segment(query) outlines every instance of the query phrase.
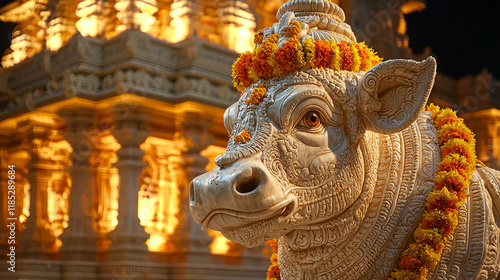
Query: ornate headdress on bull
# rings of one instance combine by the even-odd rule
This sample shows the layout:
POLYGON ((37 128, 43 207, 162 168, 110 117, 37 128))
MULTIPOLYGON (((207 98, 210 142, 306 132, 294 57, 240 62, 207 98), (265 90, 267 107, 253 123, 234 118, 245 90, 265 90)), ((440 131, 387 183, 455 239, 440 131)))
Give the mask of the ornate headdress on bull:
MULTIPOLYGON (((278 260, 282 279, 386 279, 391 276, 403 279, 425 279, 430 269, 431 280, 447 275, 471 279, 486 275, 486 279, 495 279, 500 270, 499 259, 498 228, 485 194, 495 189, 497 194, 493 201, 498 208, 498 186, 494 185, 493 171, 483 167, 473 175, 474 160, 467 176, 471 194, 467 203, 455 203, 451 213, 459 222, 453 228, 459 237, 469 242, 450 241, 454 249, 442 250, 451 233, 443 237, 442 227, 421 230, 417 237, 412 234, 429 207, 428 195, 440 203, 440 196, 432 192, 440 175, 441 154, 434 124, 437 117, 423 111, 434 81, 436 61, 431 57, 421 62, 399 59, 382 62, 375 52, 356 40, 339 6, 326 0, 290 0, 280 8, 277 15, 279 22, 256 33, 256 49, 240 56, 233 66, 234 85, 242 92, 240 100, 228 108, 224 116, 224 123, 230 136, 226 152, 215 159, 217 168, 194 179, 190 186, 190 206, 193 218, 205 228, 219 230, 229 239, 249 247, 256 246, 270 239, 279 238, 278 260), (457 215, 458 205, 467 214, 474 207, 474 214, 457 215), (437 255, 427 254, 424 246, 432 246, 437 255), (468 231, 465 224, 480 230, 468 231)), ((457 155, 457 161, 463 162, 462 155, 457 155)))

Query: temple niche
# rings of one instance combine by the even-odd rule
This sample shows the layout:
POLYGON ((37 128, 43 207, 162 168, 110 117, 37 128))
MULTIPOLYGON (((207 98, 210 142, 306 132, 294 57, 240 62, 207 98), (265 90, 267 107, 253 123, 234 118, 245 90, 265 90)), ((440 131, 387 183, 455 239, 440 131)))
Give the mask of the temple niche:
MULTIPOLYGON (((184 279, 211 279, 265 279, 270 249, 266 247, 247 249, 225 239, 218 231, 204 231, 190 218, 188 185, 193 178, 213 168, 215 156, 224 152, 228 138, 223 122, 224 109, 238 99, 239 94, 232 85, 231 66, 240 53, 254 48, 253 37, 255 32, 276 22, 276 12, 285 0, 107 0, 16 0, 0 8, 0 21, 16 23, 9 49, 2 54, 0 76, 0 219, 3 223, 0 232, 1 258, 5 258, 8 250, 7 211, 8 168, 15 165, 16 205, 16 275, 9 272, 5 261, 1 263, 0 278, 10 277, 36 279, 184 279)), ((404 14, 425 8, 423 1, 402 1, 336 0, 346 13, 346 19, 360 40, 364 40, 385 58, 412 57, 405 31, 404 14)), ((458 81, 439 75, 431 99, 441 105, 463 104, 463 112, 468 113, 471 127, 482 141, 478 145, 478 158, 494 166, 500 157, 499 123, 500 111, 492 108, 493 83, 487 73, 481 76, 464 78, 458 81)))

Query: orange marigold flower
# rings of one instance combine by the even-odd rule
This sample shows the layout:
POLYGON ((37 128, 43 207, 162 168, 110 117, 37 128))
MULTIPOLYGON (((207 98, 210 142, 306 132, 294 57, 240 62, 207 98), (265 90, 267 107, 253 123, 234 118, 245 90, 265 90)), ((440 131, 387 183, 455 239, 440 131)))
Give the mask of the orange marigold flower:
POLYGON ((270 266, 268 271, 267 274, 267 278, 270 279, 272 278, 281 279, 280 276, 280 272, 279 267, 271 265, 273 266, 270 266))
POLYGON ((468 161, 470 161, 472 155, 470 153, 469 149, 465 148, 467 147, 459 146, 452 146, 450 147, 445 147, 441 149, 441 156, 444 157, 447 155, 454 153, 461 155, 467 158, 468 161))
POLYGON ((417 258, 413 256, 407 255, 409 256, 405 256, 400 260, 399 264, 401 269, 404 269, 413 272, 413 273, 420 274, 424 268, 424 265, 422 261, 421 261, 417 258))
POLYGON ((449 124, 455 122, 459 122, 460 120, 457 116, 451 115, 449 116, 444 117, 439 121, 438 125, 438 129, 439 128, 447 124, 449 124))
POLYGON ((438 167, 438 172, 441 171, 445 171, 449 172, 453 170, 457 170, 460 175, 465 179, 468 177, 469 169, 464 163, 460 162, 441 162, 439 166, 438 167))
POLYGON ((284 44, 280 47, 278 49, 274 57, 275 61, 279 68, 285 71, 290 72, 296 69, 296 62, 298 58, 298 52, 295 45, 295 42, 294 42, 290 40, 284 44))
POLYGON ((278 239, 270 239, 272 240, 268 240, 266 243, 270 245, 273 251, 273 253, 277 253, 278 247, 278 239))
POLYGON ((467 186, 463 184, 460 180, 456 180, 458 179, 451 177, 449 177, 435 183, 436 189, 437 190, 439 190, 445 187, 449 190, 455 192, 460 200, 464 199, 469 196, 468 195, 466 190, 467 186))
POLYGON ((350 70, 353 62, 353 57, 351 53, 350 52, 350 48, 347 42, 343 40, 338 44, 339 46, 342 58, 342 69, 345 70, 350 70))
POLYGON ((257 105, 261 103, 264 99, 265 95, 267 91, 264 84, 262 82, 260 85, 252 90, 252 93, 246 101, 245 99, 245 103, 248 105, 253 104, 257 105))
POLYGON ((319 39, 315 41, 315 47, 316 61, 314 62, 315 66, 319 68, 322 67, 326 68, 327 67, 331 64, 332 59, 331 50, 330 46, 324 41, 319 39))
POLYGON ((259 53, 261 54, 257 54, 257 56, 253 61, 253 69, 256 74, 260 77, 267 79, 272 77, 273 75, 273 68, 268 61, 269 55, 265 53, 259 53))
POLYGON ((450 129, 443 132, 439 138, 439 141, 440 145, 443 145, 451 139, 458 138, 460 138, 468 142, 470 139, 470 138, 472 135, 468 133, 467 132, 457 128, 453 128, 455 129, 450 129))
POLYGON ((233 85, 240 91, 244 91, 245 88, 249 86, 252 82, 248 74, 248 70, 252 64, 252 53, 248 52, 243 52, 240 56, 235 62, 232 67, 233 85))
POLYGON ((284 35, 289 37, 298 36, 301 32, 302 30, 301 23, 297 21, 292 21, 289 26, 285 27, 284 30, 284 35))
POLYGON ((234 136, 234 142, 235 144, 248 142, 251 138, 251 137, 248 130, 246 129, 243 130, 243 131, 238 134, 239 135, 234 136))

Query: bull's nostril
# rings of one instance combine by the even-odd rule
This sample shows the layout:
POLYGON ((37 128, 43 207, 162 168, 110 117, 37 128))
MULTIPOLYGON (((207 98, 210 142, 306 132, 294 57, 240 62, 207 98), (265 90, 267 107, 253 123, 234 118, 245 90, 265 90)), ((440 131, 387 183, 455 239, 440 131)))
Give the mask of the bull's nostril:
POLYGON ((236 179, 235 184, 235 190, 239 193, 244 194, 249 193, 257 189, 259 186, 261 182, 260 173, 253 169, 254 168, 249 168, 239 174, 239 178, 236 179))

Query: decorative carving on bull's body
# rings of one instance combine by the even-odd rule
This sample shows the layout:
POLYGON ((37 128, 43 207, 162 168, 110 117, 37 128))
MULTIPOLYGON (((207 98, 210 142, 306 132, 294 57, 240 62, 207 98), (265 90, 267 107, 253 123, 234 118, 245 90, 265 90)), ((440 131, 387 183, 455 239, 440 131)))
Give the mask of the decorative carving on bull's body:
MULTIPOLYGON (((230 136, 226 152, 216 158, 217 168, 194 179, 190 187, 190 205, 193 218, 204 227, 221 231, 229 239, 249 247, 256 246, 270 239, 279 238, 278 261, 282 279, 387 279, 410 242, 426 206, 426 198, 434 188, 441 154, 431 114, 423 110, 434 81, 436 64, 433 58, 418 62, 410 60, 392 60, 380 63, 378 57, 361 43, 357 43, 338 6, 325 0, 290 0, 278 12, 279 23, 256 34, 257 48, 251 53, 244 53, 233 67, 235 86, 243 91, 240 100, 225 111, 224 122, 230 136)), ((458 223, 453 234, 447 239, 437 264, 425 272, 423 279, 497 279, 500 269, 498 216, 500 211, 500 172, 481 166, 471 175, 468 198, 458 210, 458 223)))

